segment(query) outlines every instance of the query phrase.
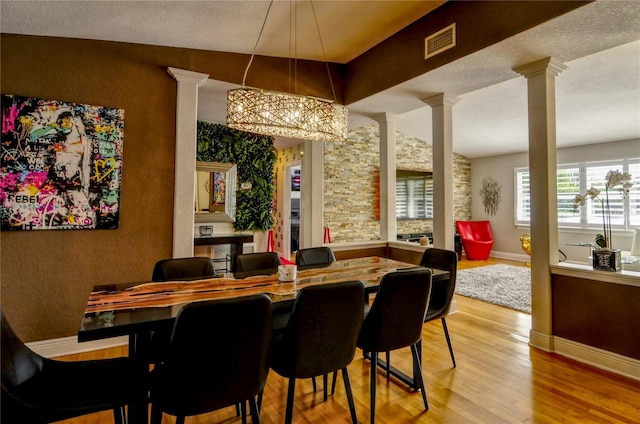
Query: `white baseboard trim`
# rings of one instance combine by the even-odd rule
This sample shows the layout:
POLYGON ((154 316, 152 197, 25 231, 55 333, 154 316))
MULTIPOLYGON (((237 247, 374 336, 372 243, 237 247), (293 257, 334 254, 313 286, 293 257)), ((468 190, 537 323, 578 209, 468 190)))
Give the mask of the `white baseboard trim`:
POLYGON ((518 254, 507 252, 494 251, 492 250, 490 254, 491 258, 492 257, 511 260, 523 262, 530 262, 530 259, 531 260, 529 255, 522 254, 518 254))
POLYGON ((529 345, 536 348, 543 350, 547 352, 554 352, 554 339, 552 335, 541 333, 530 329, 529 338, 529 345))
POLYGON ((554 337, 555 353, 601 369, 615 373, 635 380, 640 381, 640 360, 638 360, 614 353, 558 337, 554 337))
POLYGON ((449 310, 447 315, 452 315, 456 313, 457 313, 457 301, 454 294, 454 296, 451 301, 450 304, 449 310))
POLYGON ((80 343, 75 336, 46 340, 28 343, 25 344, 35 352, 44 357, 49 358, 74 354, 120 346, 128 344, 128 336, 123 336, 100 340, 84 342, 80 343))

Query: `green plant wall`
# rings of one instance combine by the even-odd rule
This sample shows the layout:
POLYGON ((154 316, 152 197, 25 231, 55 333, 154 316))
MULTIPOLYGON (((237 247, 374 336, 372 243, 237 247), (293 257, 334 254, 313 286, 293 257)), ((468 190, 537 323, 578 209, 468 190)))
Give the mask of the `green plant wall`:
POLYGON ((201 121, 197 121, 197 160, 207 162, 235 163, 237 167, 238 190, 236 200, 235 230, 267 231, 272 228, 275 222, 272 210, 275 186, 274 181, 274 166, 276 159, 276 150, 273 144, 273 137, 249 133, 232 129, 223 125, 201 121), (251 184, 251 189, 240 189, 241 185, 247 182, 251 184))

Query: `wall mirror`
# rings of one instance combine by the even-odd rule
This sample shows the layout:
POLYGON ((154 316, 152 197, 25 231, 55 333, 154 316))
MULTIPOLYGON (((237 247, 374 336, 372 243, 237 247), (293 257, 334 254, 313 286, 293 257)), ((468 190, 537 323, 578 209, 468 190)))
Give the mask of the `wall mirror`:
POLYGON ((194 201, 195 209, 195 222, 201 223, 206 222, 233 222, 235 218, 236 180, 236 165, 228 163, 206 162, 196 162, 195 185, 195 197, 194 201))

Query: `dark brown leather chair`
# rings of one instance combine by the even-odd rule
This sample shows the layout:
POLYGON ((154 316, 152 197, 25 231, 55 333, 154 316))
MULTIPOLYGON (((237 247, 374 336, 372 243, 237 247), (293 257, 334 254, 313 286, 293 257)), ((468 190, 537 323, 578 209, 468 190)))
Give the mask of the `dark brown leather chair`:
MULTIPOLYGON (((214 267, 210 258, 204 257, 188 257, 182 258, 163 259, 157 262, 154 267, 152 277, 152 282, 181 281, 190 281, 213 278, 216 277, 214 267)), ((150 342, 148 350, 144 355, 149 363, 157 363, 161 361, 166 353, 172 328, 168 325, 164 327, 159 327, 150 334, 150 342)))
POLYGON ((268 373, 268 356, 271 337, 271 301, 267 295, 253 295, 244 297, 191 303, 181 309, 176 318, 166 359, 156 366, 151 376, 150 392, 152 407, 151 424, 160 424, 163 412, 177 417, 176 424, 184 423, 185 416, 197 415, 234 405, 244 405, 248 400, 254 424, 260 422, 256 399, 263 389, 268 373))
POLYGON ((78 361, 58 361, 45 358, 32 351, 15 334, 5 316, 0 309, 1 321, 1 422, 6 424, 37 423, 46 423, 68 419, 106 410, 113 410, 115 423, 125 423, 124 407, 143 394, 144 375, 140 367, 136 368, 132 361, 125 357, 100 360, 78 361))
POLYGON ((331 265, 336 259, 331 247, 315 247, 311 248, 301 249, 296 252, 295 262, 299 270, 325 267, 331 265))
POLYGON ((448 250, 436 248, 430 248, 425 250, 420 265, 427 268, 448 271, 451 277, 446 281, 440 281, 433 285, 427 311, 424 322, 428 322, 440 318, 448 346, 453 366, 456 367, 456 362, 446 321, 446 316, 449 312, 450 306, 455 292, 457 273, 457 268, 458 258, 456 252, 448 250))
POLYGON ((251 276, 262 275, 271 275, 278 272, 278 266, 281 264, 279 256, 276 252, 259 252, 261 253, 239 254, 232 258, 232 272, 235 278, 243 279, 251 276))
POLYGON ((204 257, 190 257, 186 258, 162 259, 155 264, 152 276, 152 281, 156 282, 175 281, 182 281, 206 279, 215 277, 215 270, 211 259, 204 257))
POLYGON ((370 420, 371 424, 375 423, 375 413, 377 362, 378 352, 386 352, 410 346, 413 358, 414 371, 417 375, 417 381, 422 394, 425 410, 429 409, 421 369, 420 355, 418 348, 421 340, 422 328, 431 290, 431 270, 420 267, 389 273, 382 278, 377 294, 372 305, 368 310, 356 345, 364 351, 371 354, 370 420))
POLYGON ((291 423, 296 379, 320 376, 341 370, 343 377, 353 423, 357 423, 356 413, 347 368, 353 359, 356 347, 356 341, 362 324, 364 287, 360 280, 326 285, 305 287, 298 293, 287 328, 281 336, 274 340, 270 363, 271 368, 280 375, 289 379, 285 424, 291 423))

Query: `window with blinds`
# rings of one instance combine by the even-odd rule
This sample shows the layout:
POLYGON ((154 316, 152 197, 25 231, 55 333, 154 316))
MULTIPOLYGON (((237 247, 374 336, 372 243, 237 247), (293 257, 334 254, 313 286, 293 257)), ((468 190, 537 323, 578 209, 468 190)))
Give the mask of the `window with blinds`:
MULTIPOLYGON (((560 165, 557 170, 557 194, 558 198, 557 209, 558 222, 561 226, 584 228, 601 228, 603 221, 603 202, 597 199, 593 200, 589 199, 582 208, 573 209, 573 201, 576 194, 583 194, 591 187, 595 187, 601 191, 599 199, 605 200, 605 179, 607 174, 611 169, 632 174, 634 184, 624 199, 617 187, 609 191, 609 201, 612 229, 629 229, 640 226, 640 159, 625 159, 615 161, 603 162, 588 162, 576 164, 560 165)), ((516 201, 515 214, 516 225, 528 225, 531 217, 531 206, 530 201, 531 195, 530 176, 528 168, 515 168, 516 201)))
POLYGON ((433 218, 433 183, 432 174, 429 172, 397 170, 396 177, 396 217, 398 220, 421 219, 433 218))

